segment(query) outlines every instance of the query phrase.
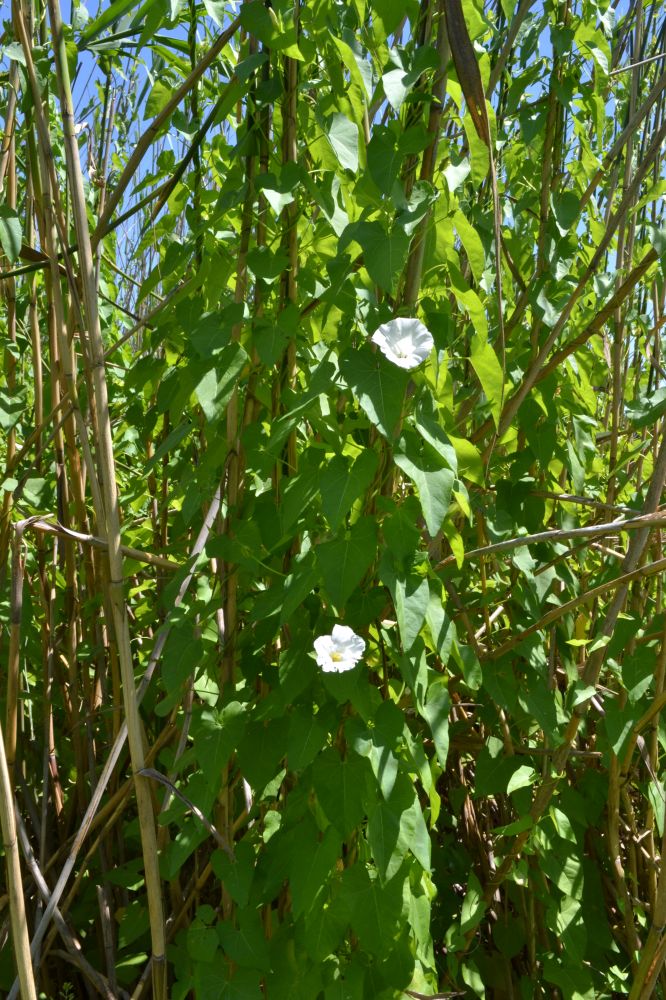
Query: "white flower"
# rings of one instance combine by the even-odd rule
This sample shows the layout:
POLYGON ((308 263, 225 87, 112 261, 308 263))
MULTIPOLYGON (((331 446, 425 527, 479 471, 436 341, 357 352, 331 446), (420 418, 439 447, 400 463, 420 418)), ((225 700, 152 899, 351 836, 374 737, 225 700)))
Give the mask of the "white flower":
POLYGON ((353 669, 362 656, 365 649, 365 641, 353 632, 350 627, 342 625, 334 625, 331 635, 323 635, 315 639, 314 646, 317 662, 324 672, 335 672, 340 673, 353 669))
POLYGON ((380 349, 387 359, 396 365, 404 369, 413 369, 422 363, 427 357, 434 345, 433 337, 427 328, 418 320, 414 318, 396 318, 382 325, 376 330, 371 339, 380 349))

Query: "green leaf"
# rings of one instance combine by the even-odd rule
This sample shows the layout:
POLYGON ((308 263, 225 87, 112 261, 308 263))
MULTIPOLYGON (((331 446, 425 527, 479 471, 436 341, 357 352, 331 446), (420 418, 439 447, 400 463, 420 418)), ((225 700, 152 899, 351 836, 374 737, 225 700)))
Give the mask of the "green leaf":
POLYGON ((342 852, 342 840, 334 826, 329 826, 322 836, 312 821, 299 823, 292 851, 292 860, 289 878, 292 900, 292 912, 295 920, 303 913, 307 914, 312 907, 318 894, 330 877, 342 852))
POLYGON ((237 912, 238 928, 234 927, 230 921, 219 921, 216 926, 218 936, 226 954, 239 965, 255 971, 270 971, 270 960, 268 946, 264 933, 260 913, 244 907, 237 912))
POLYGON ((430 841, 420 804, 410 781, 403 775, 396 785, 388 801, 380 800, 369 818, 367 833, 369 845, 383 881, 389 882, 400 868, 408 851, 412 851, 424 869, 429 870, 430 864, 430 841))
POLYGON ((605 709, 604 724, 610 745, 617 757, 621 757, 623 754, 635 723, 641 715, 639 704, 631 704, 627 706, 621 706, 615 698, 605 700, 605 709))
POLYGON ((584 878, 584 869, 582 860, 574 846, 568 842, 555 837, 549 845, 547 850, 540 853, 540 866, 547 877, 560 891, 566 895, 579 900, 583 898, 584 878))
POLYGON ((284 580, 281 594, 277 587, 273 589, 276 600, 275 607, 280 609, 280 624, 286 623, 302 604, 305 599, 312 591, 319 581, 319 572, 313 551, 309 550, 300 554, 294 558, 290 572, 284 580))
POLYGON ((396 283, 405 265, 410 244, 410 236, 403 228, 396 226, 388 233, 380 222, 361 222, 349 228, 353 230, 352 236, 359 243, 363 250, 363 263, 371 279, 384 290, 390 293, 395 289, 396 283))
POLYGON ((382 524, 382 532, 385 544, 389 549, 395 565, 409 570, 414 560, 414 556, 420 544, 421 532, 418 526, 420 510, 420 505, 416 497, 410 495, 394 510, 384 520, 382 524))
POLYGON ((153 455, 147 462, 145 466, 145 471, 149 473, 169 452, 174 451, 181 442, 192 430, 192 424, 188 421, 180 424, 174 428, 158 447, 153 455))
POLYGON ((319 715, 299 709, 295 709, 291 716, 287 749, 287 759, 290 770, 299 771, 305 768, 314 758, 321 749, 326 741, 328 731, 327 726, 323 724, 319 715))
POLYGON ((196 742, 197 759, 205 777, 212 784, 220 781, 224 768, 239 742, 245 729, 246 721, 245 708, 239 701, 232 701, 219 710, 204 708, 200 713, 193 715, 192 734, 196 742))
POLYGON ((386 744, 375 742, 377 735, 371 744, 369 758, 375 777, 385 799, 389 798, 393 790, 398 775, 399 765, 398 760, 386 744))
POLYGON ((208 421, 213 422, 221 419, 224 413, 235 388, 240 374, 247 360, 247 356, 240 344, 232 343, 217 356, 216 367, 210 370, 205 374, 196 387, 195 394, 208 421))
POLYGON ((363 114, 363 106, 369 102, 373 94, 373 75, 371 62, 364 57, 363 48, 354 39, 354 48, 331 32, 331 39, 338 51, 344 63, 357 90, 359 99, 358 103, 353 101, 355 109, 359 114, 363 114))
POLYGON ((406 652, 410 650, 414 643, 424 622, 429 600, 429 588, 427 579, 415 573, 398 571, 387 553, 381 564, 380 571, 381 578, 390 591, 396 613, 403 648, 406 652))
POLYGON ((528 765, 521 765, 513 773, 507 785, 507 795, 524 787, 528 787, 533 784, 537 777, 535 770, 528 765))
POLYGON ((209 312, 202 315, 196 320, 189 338, 197 353, 202 359, 206 360, 219 357, 222 351, 229 345, 233 326, 243 321, 243 307, 242 303, 229 306, 219 311, 209 312))
POLYGON ((247 258, 248 267, 254 276, 269 284, 275 283, 287 268, 289 263, 286 254, 279 250, 274 252, 264 246, 257 246, 248 251, 247 258))
POLYGON ((472 339, 470 359, 489 404, 492 416, 496 426, 498 426, 503 404, 503 389, 504 381, 502 369, 496 354, 491 345, 481 336, 475 334, 472 339))
POLYGON ((482 796, 506 794, 509 782, 514 772, 521 766, 520 761, 513 757, 508 757, 504 755, 502 744, 497 748, 489 746, 484 747, 478 756, 474 792, 475 796, 482 796))
POLYGON ((331 115, 327 125, 327 136, 333 150, 342 168, 352 171, 355 175, 358 171, 359 157, 358 147, 359 135, 357 126, 341 113, 331 115))
POLYGON ((453 293, 460 307, 468 313, 477 335, 481 342, 486 342, 488 334, 488 321, 485 309, 477 293, 469 286, 458 267, 449 259, 446 266, 449 273, 453 293))
POLYGON ((655 670, 655 660, 653 655, 649 655, 648 650, 644 649, 625 658, 622 668, 622 682, 628 693, 629 701, 634 705, 648 691, 653 682, 655 670))
POLYGON ((568 960, 553 956, 546 956, 543 968, 543 976, 545 981, 554 984, 560 988, 563 996, 570 1000, 594 1000, 596 993, 592 977, 588 968, 574 963, 568 960))
POLYGON ((289 725, 289 720, 285 715, 280 717, 251 723, 246 727, 244 734, 237 747, 237 753, 241 772, 256 793, 261 793, 270 780, 274 777, 283 766, 283 759, 289 725))
POLYGON ((10 42, 0 47, 0 54, 4 60, 5 59, 17 62, 25 67, 26 63, 25 55, 21 45, 19 42, 10 42))
POLYGON ((260 320, 255 327, 254 344, 262 362, 267 365, 275 364, 282 356, 290 338, 288 332, 277 323, 267 323, 260 320))
POLYGON ((367 149, 367 162, 370 175, 381 192, 385 195, 390 195, 398 178, 403 157, 397 147, 396 138, 393 132, 386 128, 378 127, 373 129, 372 137, 367 149))
POLYGON ((81 35, 79 47, 84 48, 92 41, 96 38, 108 27, 123 16, 135 6, 136 0, 114 0, 108 8, 101 13, 99 17, 89 23, 81 35))
POLYGON ((339 609, 343 608, 355 588, 360 582, 375 558, 377 538, 377 532, 375 520, 366 516, 355 523, 345 537, 318 545, 316 549, 316 558, 328 593, 334 605, 339 609))
POLYGON ((423 716, 429 724, 435 745, 438 761, 444 771, 446 766, 449 744, 449 721, 450 699, 446 682, 442 680, 438 680, 430 684, 427 692, 425 705, 422 712, 423 716))
POLYGON ((251 0, 251 2, 245 2, 240 9, 240 17, 241 23, 248 33, 254 36, 265 44, 269 48, 275 51, 280 51, 291 58, 302 60, 303 56, 298 44, 298 34, 292 18, 284 15, 278 20, 275 9, 266 7, 261 0, 251 0))
POLYGON ((439 196, 438 192, 429 182, 419 181, 414 184, 411 195, 402 211, 397 216, 395 225, 409 237, 413 236, 419 224, 424 219, 439 196))
POLYGON ((10 208, 6 205, 0 205, 0 244, 9 262, 12 263, 17 260, 20 254, 22 243, 22 228, 20 219, 16 210, 10 208))
POLYGON ((467 891, 462 905, 461 914, 461 921, 460 928, 462 933, 465 934, 477 927, 481 921, 485 913, 486 907, 483 897, 483 891, 478 879, 474 873, 470 872, 467 887, 467 891))
POLYGON ((457 469, 458 461, 456 451, 450 438, 438 422, 434 414, 428 410, 432 403, 430 400, 427 405, 423 399, 417 406, 414 415, 414 422, 416 429, 425 442, 437 453, 442 463, 455 473, 457 469))
POLYGON ((577 195, 571 191, 564 191, 559 193, 553 193, 551 196, 551 204, 557 227, 561 235, 564 236, 569 232, 576 222, 580 213, 580 201, 577 195))
POLYGON ((458 210, 454 213, 453 221, 466 253, 476 282, 480 283, 483 277, 485 266, 485 252, 480 238, 477 232, 462 212, 458 210))
POLYGON ((456 164, 451 163, 443 170, 443 174, 446 180, 448 188, 451 193, 455 192, 464 182, 470 173, 471 167, 469 159, 464 159, 456 164))
POLYGON ((234 846, 234 859, 232 860, 227 853, 221 850, 216 850, 211 857, 211 866, 220 881, 233 900, 241 907, 247 906, 255 868, 255 856, 253 846, 246 840, 242 840, 234 846))
POLYGON ((331 904, 322 893, 316 903, 309 912, 306 920, 302 920, 300 924, 303 929, 303 944, 308 956, 315 962, 322 962, 332 954, 338 947, 349 925, 348 908, 345 904, 347 900, 336 900, 331 904))
POLYGON ((451 493, 455 478, 453 472, 448 468, 443 468, 441 460, 432 449, 414 436, 406 432, 401 437, 394 458, 395 464, 406 473, 414 484, 418 492, 424 518, 428 531, 433 538, 437 535, 447 514, 451 500, 451 493))
POLYGON ((184 681, 196 671, 203 654, 203 646, 201 638, 194 638, 192 624, 185 624, 172 630, 166 643, 162 659, 162 679, 167 692, 171 693, 178 690, 184 681))
POLYGON ((471 178, 475 187, 480 187, 485 181, 490 169, 489 151, 485 141, 478 135, 469 112, 462 117, 463 128, 469 144, 471 167, 471 178))
POLYGON ((383 28, 383 36, 382 40, 386 38, 397 28, 405 14, 406 5, 396 0, 372 0, 372 5, 373 15, 376 15, 383 28))
POLYGON ((208 927, 200 920, 195 918, 188 928, 186 937, 188 954, 194 962, 210 962, 215 958, 219 945, 218 937, 214 928, 208 927))
POLYGON ((17 425, 25 412, 25 398, 22 393, 15 392, 11 394, 0 388, 0 429, 7 432, 17 425))
POLYGON ((409 373, 395 366, 374 351, 367 345, 363 345, 359 350, 346 352, 340 360, 340 370, 344 380, 357 397, 363 410, 371 421, 388 439, 392 437, 400 418, 404 396, 409 380, 409 373))
POLYGON ((401 656, 398 663, 402 677, 412 693, 419 713, 423 715, 428 681, 428 668, 426 660, 426 648, 422 639, 418 636, 412 648, 401 656))
POLYGON ((28 505, 37 508, 44 507, 46 500, 46 480, 39 476, 30 476, 23 482, 23 498, 28 505))
POLYGON ((383 886, 377 878, 373 878, 365 868, 357 864, 347 872, 355 872, 354 882, 347 876, 347 884, 351 890, 352 910, 352 926, 364 948, 379 956, 384 956, 398 930, 403 906, 403 886, 406 879, 399 874, 383 886))
POLYGON ((352 751, 343 761, 334 748, 328 748, 315 760, 313 767, 313 784, 319 801, 330 823, 334 825, 343 837, 347 837, 356 826, 360 823, 365 812, 365 799, 367 787, 368 767, 367 762, 352 751))
POLYGON ((319 480, 319 485, 322 501, 322 509, 333 530, 337 529, 351 508, 353 503, 361 496, 370 484, 377 470, 379 458, 375 451, 364 449, 351 466, 346 456, 337 455, 321 469, 319 480))
POLYGON ((456 636, 456 630, 454 625, 445 610, 443 595, 435 590, 431 590, 426 616, 426 620, 435 648, 443 666, 447 665, 453 642, 456 636))
POLYGON ((272 47, 272 43, 279 30, 279 26, 275 14, 269 11, 260 0, 252 0, 252 2, 244 3, 241 13, 241 23, 245 30, 267 45, 272 47))
POLYGON ((144 119, 149 119, 153 118, 160 113, 170 100, 173 94, 173 88, 168 84, 159 79, 154 83, 145 105, 144 115, 144 119))
POLYGON ((203 0, 205 9, 208 15, 218 27, 222 27, 224 23, 227 12, 225 4, 222 0, 203 0))
POLYGON ((382 83, 387 100, 393 109, 398 113, 402 105, 413 86, 415 81, 411 73, 407 73, 402 69, 392 69, 382 75, 382 83))
POLYGON ((625 408, 629 419, 633 425, 637 429, 652 425, 666 413, 666 388, 661 388, 653 392, 648 396, 640 397, 626 404, 625 408))

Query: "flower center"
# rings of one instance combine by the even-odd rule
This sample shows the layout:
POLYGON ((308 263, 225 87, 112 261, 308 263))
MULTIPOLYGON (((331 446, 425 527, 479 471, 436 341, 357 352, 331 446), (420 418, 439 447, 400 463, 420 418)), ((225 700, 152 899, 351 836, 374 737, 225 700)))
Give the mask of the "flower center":
POLYGON ((342 654, 334 650, 331 654, 331 660, 334 662, 339 662, 343 660, 342 654))

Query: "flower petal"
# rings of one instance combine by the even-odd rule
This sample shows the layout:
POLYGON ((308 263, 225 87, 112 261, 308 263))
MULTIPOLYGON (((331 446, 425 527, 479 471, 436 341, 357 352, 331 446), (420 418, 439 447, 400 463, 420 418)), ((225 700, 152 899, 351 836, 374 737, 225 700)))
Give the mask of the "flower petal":
POLYGON ((365 648, 365 641, 348 626, 335 624, 331 636, 319 636, 314 641, 314 647, 317 663, 324 672, 343 672, 353 669, 363 655, 365 648))
POLYGON ((371 337, 372 342, 376 344, 387 359, 397 366, 406 369, 411 369, 424 362, 435 343, 430 332, 417 318, 410 318, 398 317, 380 326, 371 337))

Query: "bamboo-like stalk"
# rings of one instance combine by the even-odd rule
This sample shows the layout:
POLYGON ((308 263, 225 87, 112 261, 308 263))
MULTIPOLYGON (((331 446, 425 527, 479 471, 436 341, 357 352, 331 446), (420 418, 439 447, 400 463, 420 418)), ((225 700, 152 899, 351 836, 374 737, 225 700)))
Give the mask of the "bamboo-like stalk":
MULTIPOLYGON (((444 0, 439 5, 439 17, 436 43, 438 62, 437 74, 432 87, 433 100, 429 111, 428 131, 432 137, 431 141, 423 155, 419 180, 432 182, 436 163, 441 121, 447 85, 447 69, 450 58, 450 51, 444 11, 444 0)), ((431 218, 430 210, 416 228, 412 242, 405 271, 405 278, 401 299, 405 307, 414 305, 417 301, 421 283, 426 237, 431 218)))
MULTIPOLYGON (((17 322, 16 305, 16 282, 14 278, 9 278, 4 283, 4 297, 6 301, 8 346, 5 350, 4 365, 7 388, 12 397, 16 389, 16 360, 14 354, 16 343, 17 322)), ((7 145, 7 203, 9 208, 15 210, 17 193, 15 134, 13 124, 14 115, 8 110, 5 138, 7 145)), ((4 491, 0 513, 0 567, 6 567, 7 551, 9 542, 12 495, 11 491, 4 491)), ((13 425, 7 434, 6 447, 6 464, 11 463, 16 452, 16 431, 13 425)))
MULTIPOLYGON (((659 153, 666 134, 666 122, 664 122, 656 133, 644 160, 637 169, 631 184, 625 193, 619 206, 611 218, 598 247, 577 284, 560 315, 530 368, 523 378, 519 387, 509 398, 504 405, 498 428, 498 438, 502 436, 514 420, 519 408, 533 386, 550 353, 571 315, 573 309, 588 283, 596 272, 618 228, 632 207, 641 183, 659 153)), ((480 439, 487 428, 485 426, 472 436, 472 440, 480 439)))
MULTIPOLYGON (((430 45, 433 25, 434 5, 430 0, 420 0, 418 16, 415 21, 414 28, 416 43, 419 48, 424 48, 430 45)), ((402 174, 404 189, 407 198, 411 195, 416 177, 416 173, 418 165, 418 154, 411 154, 405 158, 402 174)), ((421 117, 422 111, 420 104, 408 108, 404 126, 405 130, 414 126, 421 117)), ((425 77, 423 74, 414 86, 418 89, 424 88, 425 77)), ((444 19, 443 7, 440 7, 440 21, 444 19)), ((438 57, 441 51, 438 44, 438 57)))
MULTIPOLYGON (((227 512, 224 528, 226 535, 231 532, 238 502, 240 481, 239 394, 236 386, 227 407, 226 420, 226 441, 228 454, 226 469, 226 490, 227 512)), ((220 578, 224 592, 223 626, 221 638, 223 644, 222 659, 222 684, 233 682, 235 665, 235 639, 237 623, 237 570, 235 566, 223 563, 220 568, 220 578)), ((254 197, 254 155, 246 158, 246 181, 247 185, 241 217, 240 239, 234 293, 234 303, 239 304, 245 301, 248 283, 247 258, 252 232, 252 216, 254 197)), ((236 324, 232 330, 232 339, 239 343, 242 324, 236 324)))
POLYGON ((76 230, 87 330, 90 346, 98 437, 97 446, 104 506, 97 510, 98 524, 103 527, 108 547, 109 576, 107 597, 111 607, 123 686, 123 697, 132 767, 135 774, 136 797, 142 845, 154 967, 153 989, 155 1000, 166 1000, 165 947, 164 918, 155 825, 150 788, 140 773, 145 766, 143 738, 134 682, 134 672, 124 588, 123 556, 121 549, 120 515, 108 398, 105 363, 95 283, 95 267, 88 223, 78 145, 74 128, 75 122, 63 28, 58 0, 49 0, 48 8, 53 38, 72 210, 76 230))
MULTIPOLYGON (((79 853, 95 819, 104 793, 114 772, 128 736, 128 725, 125 719, 108 754, 83 818, 76 833, 50 898, 33 936, 31 950, 33 957, 37 955, 54 913, 61 899, 79 853)), ((222 489, 218 489, 205 516, 188 560, 192 567, 183 580, 175 597, 173 607, 174 611, 180 607, 194 577, 194 567, 197 558, 204 549, 220 510, 222 489)), ((156 638, 155 644, 136 694, 136 702, 138 706, 146 692, 162 654, 172 627, 168 618, 156 638)), ((7 1000, 17 1000, 18 987, 14 986, 7 1000)))
POLYGON ((8 728, 5 734, 0 733, 0 818, 6 862, 7 884, 14 951, 23 1000, 36 1000, 36 991, 30 949, 18 848, 15 814, 12 772, 16 749, 18 677, 19 673, 19 649, 22 609, 23 569, 21 546, 25 522, 16 525, 12 545, 12 583, 10 639, 7 710, 8 728))
MULTIPOLYGON (((624 380, 622 359, 625 350, 624 337, 624 317, 620 304, 614 313, 614 332, 612 352, 611 379, 612 383, 610 412, 611 420, 611 433, 609 453, 609 479, 607 491, 608 502, 614 502, 617 480, 618 440, 624 392, 624 380)), ((626 219, 619 229, 616 256, 618 274, 616 280, 616 285, 620 285, 622 280, 622 271, 627 261, 631 259, 631 252, 627 253, 627 233, 632 220, 626 219)), ((630 187, 633 169, 634 136, 630 134, 626 145, 623 184, 624 192, 630 187)), ((633 70, 629 109, 629 116, 634 115, 638 94, 638 70, 633 70)), ((636 7, 636 21, 634 37, 634 44, 640 49, 640 37, 642 25, 642 0, 638 0, 636 7)))
POLYGON ((12 148, 15 144, 15 122, 17 98, 17 91, 19 79, 18 66, 16 60, 11 61, 8 83, 9 95, 6 110, 4 130, 0 147, 0 195, 3 191, 5 179, 10 165, 10 160, 12 156, 12 148))
MULTIPOLYGON (((109 1000, 116 1000, 116 996, 112 989, 113 984, 102 977, 84 957, 81 942, 76 939, 69 929, 61 912, 56 908, 54 915, 55 924, 71 958, 73 958, 86 977, 93 985, 99 994, 109 1000)), ((32 851, 28 835, 20 816, 17 816, 18 834, 22 851, 32 878, 42 899, 47 903, 51 895, 47 884, 32 851)))
POLYGON ((10 621, 9 648, 7 676, 6 717, 4 745, 7 769, 12 797, 14 785, 14 768, 16 757, 18 725, 18 703, 20 668, 19 660, 24 578, 23 534, 28 522, 22 521, 15 524, 11 548, 12 553, 11 568, 10 621))
POLYGON ((518 8, 512 19, 501 50, 496 62, 491 70, 487 90, 488 97, 492 94, 504 70, 513 49, 515 41, 521 26, 534 3, 534 0, 520 0, 518 8))
MULTIPOLYGON (((284 97, 282 105, 282 165, 296 164, 298 160, 298 96, 299 62, 293 58, 284 57, 284 97)), ((284 207, 281 218, 282 228, 282 245, 286 253, 288 264, 281 278, 281 310, 297 302, 299 257, 298 221, 299 213, 298 204, 294 201, 284 207)), ((280 397, 283 390, 294 385, 297 371, 295 342, 292 337, 288 343, 282 363, 279 385, 280 397)), ((288 476, 296 476, 298 468, 296 441, 296 431, 292 430, 288 437, 285 450, 285 471, 288 476)), ((300 0, 293 1, 295 31, 300 32, 300 0)), ((295 549, 285 557, 289 560, 295 549)))
MULTIPOLYGON (((50 309, 48 319, 52 361, 52 388, 59 403, 59 390, 55 388, 55 376, 59 368, 69 394, 85 467, 96 509, 101 511, 103 503, 88 439, 88 434, 81 412, 76 379, 72 365, 72 355, 65 328, 65 313, 61 290, 56 251, 57 239, 66 247, 64 224, 59 185, 54 168, 54 161, 49 132, 42 104, 42 96, 32 56, 32 50, 22 11, 18 2, 14 0, 12 11, 16 30, 25 56, 27 73, 33 97, 33 106, 39 139, 37 149, 41 170, 33 172, 33 182, 40 182, 43 206, 43 222, 42 241, 47 247, 51 277, 49 292, 50 309)), ((74 431, 65 420, 63 427, 70 461, 75 469, 78 465, 78 457, 74 443, 74 431)), ((76 473, 72 478, 80 523, 85 524, 85 508, 82 494, 78 490, 80 476, 76 473)), ((70 289, 77 289, 69 256, 65 254, 70 289)))
MULTIPOLYGON (((568 724, 560 745, 553 755, 551 773, 546 775, 536 790, 529 814, 533 823, 537 823, 548 806, 564 771, 573 743, 590 706, 590 700, 576 706, 568 724)), ((623 565, 624 575, 606 612, 600 634, 604 636, 611 636, 625 602, 629 585, 628 577, 635 572, 645 549, 649 534, 649 528, 643 527, 633 535, 623 565)), ((530 837, 531 828, 517 835, 501 864, 487 884, 484 894, 485 904, 489 905, 499 887, 508 876, 530 837)), ((645 501, 644 510, 647 515, 657 510, 666 481, 666 432, 662 432, 659 452, 645 501)), ((589 656, 581 676, 582 684, 586 687, 595 687, 606 656, 606 644, 596 648, 589 656)), ((473 939, 473 932, 466 935, 465 952, 473 939)), ((652 925, 659 928, 659 936, 666 921, 665 915, 662 923, 652 925)), ((664 893, 664 907, 666 907, 666 887, 664 893)))
POLYGON ((20 983, 22 1000, 37 1000, 37 995, 31 957, 29 937, 26 916, 14 808, 14 802, 4 746, 4 737, 0 731, 0 826, 2 831, 6 870, 14 954, 20 983))
MULTIPOLYGON (((632 897, 629 886, 637 884, 637 880, 625 871, 620 833, 622 785, 620 761, 615 753, 610 752, 609 777, 606 813, 608 837, 608 853, 619 905, 623 914, 624 929, 629 949, 632 971, 636 973, 638 953, 640 946, 632 897)), ((609 467, 609 479, 607 489, 607 501, 612 504, 615 500, 617 489, 617 472, 618 446, 625 387, 625 374, 623 370, 623 356, 628 353, 625 341, 623 302, 615 309, 611 372, 611 429, 608 461, 609 467)), ((625 264, 630 263, 633 240, 633 215, 625 219, 619 229, 616 259, 618 267, 616 289, 621 283, 625 264)), ((630 135, 625 150, 625 162, 623 182, 623 192, 631 187, 634 137, 630 135)), ((637 0, 634 45, 639 49, 642 27, 642 0, 637 0)), ((638 94, 638 70, 633 73, 629 109, 630 117, 635 111, 638 94)), ((626 708, 626 692, 620 691, 618 705, 626 708)))

